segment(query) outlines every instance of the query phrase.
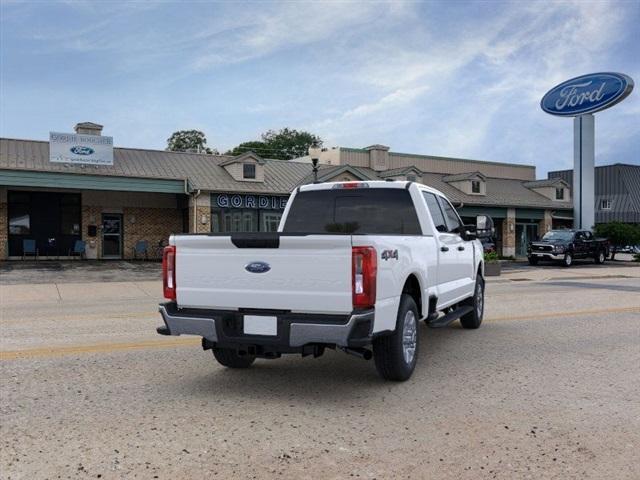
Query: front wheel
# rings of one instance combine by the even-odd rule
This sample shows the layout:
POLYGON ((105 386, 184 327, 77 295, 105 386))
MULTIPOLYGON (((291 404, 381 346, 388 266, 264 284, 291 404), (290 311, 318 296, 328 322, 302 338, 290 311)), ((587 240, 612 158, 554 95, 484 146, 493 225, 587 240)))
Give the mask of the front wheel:
POLYGON ((595 257, 595 263, 598 264, 604 264, 605 260, 606 260, 606 256, 604 251, 599 251, 595 257))
POLYGON ((255 360, 255 356, 251 355, 239 355, 237 351, 233 349, 215 347, 212 349, 215 359, 222 365, 229 368, 248 368, 255 360))
POLYGON ((410 295, 402 294, 397 317, 396 329, 393 334, 375 338, 373 342, 373 352, 376 368, 380 376, 386 380, 403 381, 409 379, 415 368, 419 351, 418 318, 418 310, 415 302, 410 295))
POLYGON ((460 318, 460 322, 463 328, 468 329, 475 329, 479 328, 482 322, 484 310, 484 280, 482 276, 478 275, 476 278, 476 283, 474 291, 474 296, 462 303, 466 305, 470 306, 474 309, 460 318))
POLYGON ((568 267, 569 267, 572 265, 573 259, 572 254, 570 253, 566 253, 562 262, 563 266, 568 267))
POLYGON ((538 258, 534 257, 528 257, 528 263, 533 266, 538 264, 539 260, 538 258))

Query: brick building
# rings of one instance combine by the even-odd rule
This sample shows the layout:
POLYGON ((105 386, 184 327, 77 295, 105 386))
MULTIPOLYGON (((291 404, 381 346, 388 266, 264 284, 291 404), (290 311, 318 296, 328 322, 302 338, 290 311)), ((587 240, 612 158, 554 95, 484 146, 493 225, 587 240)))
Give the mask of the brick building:
MULTIPOLYGON (((17 259, 22 257, 26 241, 35 242, 40 258, 65 258, 79 240, 85 242, 87 258, 134 258, 134 245, 144 240, 150 257, 159 257, 162 245, 172 232, 202 232, 275 231, 290 192, 298 185, 313 181, 312 166, 308 157, 289 161, 264 159, 250 152, 237 157, 128 148, 113 148, 113 163, 106 165, 69 164, 51 160, 49 142, 1 138, 0 143, 0 259, 17 259)), ((374 145, 365 149, 337 148, 321 152, 318 181, 371 180, 408 180, 426 183, 442 191, 456 204, 463 219, 482 213, 490 214, 496 222, 499 251, 505 255, 522 255, 527 241, 557 225, 571 221, 572 209, 569 184, 561 178, 536 180, 535 167, 531 166, 397 153, 382 145, 374 145)), ((100 136, 102 126, 85 122, 76 126, 76 132, 100 136)))

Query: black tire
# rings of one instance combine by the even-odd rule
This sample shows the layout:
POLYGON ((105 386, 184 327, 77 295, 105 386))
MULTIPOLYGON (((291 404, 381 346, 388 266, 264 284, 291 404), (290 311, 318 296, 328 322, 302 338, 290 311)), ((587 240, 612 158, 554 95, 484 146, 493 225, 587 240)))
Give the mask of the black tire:
POLYGON ((484 297, 485 283, 482 276, 478 275, 476 278, 476 282, 473 296, 463 302, 463 305, 473 306, 473 310, 467 314, 463 315, 460 319, 460 322, 463 328, 468 329, 475 329, 479 328, 482 322, 484 310, 484 297))
MULTIPOLYGON (((408 380, 414 371, 419 353, 419 338, 418 331, 419 319, 418 310, 415 302, 409 294, 402 294, 398 312, 395 333, 375 338, 373 342, 373 354, 376 368, 380 376, 386 380, 399 381, 408 380), (412 336, 415 347, 409 361, 405 356, 405 349, 403 343, 405 333, 412 336), (405 323, 409 328, 413 322, 413 331, 405 332, 405 323), (413 313, 413 319, 410 318, 413 313)), ((408 345, 407 356, 411 353, 408 345)))
POLYGON ((222 365, 229 368, 248 368, 255 360, 255 356, 247 355, 239 356, 236 350, 224 348, 214 348, 212 350, 215 359, 222 365))
POLYGON ((569 267, 573 264, 573 257, 571 253, 566 253, 563 260, 562 259, 562 264, 563 266, 568 268, 569 267))
POLYGON ((538 258, 534 257, 528 257, 528 261, 530 265, 534 266, 538 264, 539 260, 538 258))
POLYGON ((601 250, 595 255, 594 260, 596 264, 604 264, 606 259, 606 255, 604 251, 601 250))

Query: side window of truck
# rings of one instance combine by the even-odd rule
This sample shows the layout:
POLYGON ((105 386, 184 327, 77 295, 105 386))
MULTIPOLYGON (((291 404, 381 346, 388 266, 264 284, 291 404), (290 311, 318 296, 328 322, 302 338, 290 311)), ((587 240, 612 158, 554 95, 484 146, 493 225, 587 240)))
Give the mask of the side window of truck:
POLYGON ((451 233, 460 233, 462 224, 456 212, 448 201, 442 197, 438 196, 438 199, 444 213, 447 226, 447 231, 451 233))
POLYGON ((429 211, 434 223, 435 227, 438 232, 448 232, 443 213, 435 195, 429 192, 423 191, 422 193, 424 197, 429 211))

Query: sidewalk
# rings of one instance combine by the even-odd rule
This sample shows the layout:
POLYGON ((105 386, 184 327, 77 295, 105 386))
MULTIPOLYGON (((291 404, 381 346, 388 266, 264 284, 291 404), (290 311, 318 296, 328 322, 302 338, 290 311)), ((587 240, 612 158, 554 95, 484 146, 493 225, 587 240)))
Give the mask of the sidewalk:
POLYGON ((602 266, 586 261, 578 261, 569 268, 554 264, 546 264, 531 266, 524 262, 511 262, 502 264, 502 274, 497 277, 486 277, 487 282, 495 283, 515 281, 530 281, 563 280, 578 280, 606 278, 640 278, 640 263, 629 261, 606 261, 602 266))
POLYGON ((0 263, 0 285, 23 284, 45 284, 112 282, 144 281, 151 280, 161 281, 161 263, 156 261, 93 261, 89 260, 61 261, 5 261, 0 263))

